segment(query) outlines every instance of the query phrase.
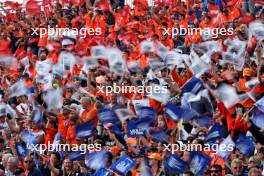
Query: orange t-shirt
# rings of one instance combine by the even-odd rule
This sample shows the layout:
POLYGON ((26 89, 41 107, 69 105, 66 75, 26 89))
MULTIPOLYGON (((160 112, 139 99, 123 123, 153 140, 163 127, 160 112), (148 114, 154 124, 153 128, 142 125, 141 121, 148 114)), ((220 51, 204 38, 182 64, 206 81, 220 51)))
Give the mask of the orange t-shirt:
POLYGON ((58 132, 60 132, 63 138, 64 139, 65 139, 67 135, 67 131, 69 126, 70 121, 69 118, 64 118, 64 117, 61 113, 60 116, 59 114, 57 118, 58 122, 58 132))
POLYGON ((97 111, 96 107, 94 106, 92 106, 92 108, 88 110, 85 110, 81 112, 81 118, 83 122, 86 122, 92 120, 94 124, 94 127, 96 127, 98 122, 97 111))

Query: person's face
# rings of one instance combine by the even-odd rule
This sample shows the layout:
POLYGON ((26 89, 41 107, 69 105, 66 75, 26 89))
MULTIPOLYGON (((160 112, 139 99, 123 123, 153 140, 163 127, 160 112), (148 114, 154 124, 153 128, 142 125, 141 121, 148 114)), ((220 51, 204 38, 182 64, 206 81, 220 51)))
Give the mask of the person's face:
POLYGON ((257 171, 253 173, 248 176, 261 176, 261 171, 257 171))
POLYGON ((27 169, 29 169, 33 167, 33 159, 29 157, 26 157, 24 160, 24 167, 27 169))
POLYGON ((242 164, 238 163, 236 163, 232 166, 231 170, 234 176, 238 176, 242 174, 243 170, 243 168, 242 164))
POLYGON ((72 161, 71 161, 68 159, 67 158, 64 162, 64 167, 66 171, 68 171, 72 170, 73 165, 72 161))
POLYGON ((7 169, 11 171, 15 169, 17 167, 15 163, 11 160, 9 159, 7 162, 7 169))
POLYGON ((50 158, 50 163, 51 161, 54 165, 58 164, 59 161, 58 160, 55 154, 52 154, 50 158))
POLYGON ((73 170, 79 170, 79 166, 78 161, 74 161, 73 164, 73 170))
POLYGON ((256 163, 254 161, 250 160, 248 162, 248 169, 250 169, 256 167, 256 163))
POLYGON ((222 175, 221 170, 215 167, 213 167, 210 171, 210 176, 221 176, 222 175))

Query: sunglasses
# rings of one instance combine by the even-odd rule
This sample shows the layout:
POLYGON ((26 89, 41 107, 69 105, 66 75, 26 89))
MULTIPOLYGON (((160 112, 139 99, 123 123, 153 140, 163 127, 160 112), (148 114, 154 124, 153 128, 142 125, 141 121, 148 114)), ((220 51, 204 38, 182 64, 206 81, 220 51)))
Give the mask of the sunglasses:
POLYGON ((24 163, 32 163, 34 161, 31 160, 29 161, 24 161, 24 163))

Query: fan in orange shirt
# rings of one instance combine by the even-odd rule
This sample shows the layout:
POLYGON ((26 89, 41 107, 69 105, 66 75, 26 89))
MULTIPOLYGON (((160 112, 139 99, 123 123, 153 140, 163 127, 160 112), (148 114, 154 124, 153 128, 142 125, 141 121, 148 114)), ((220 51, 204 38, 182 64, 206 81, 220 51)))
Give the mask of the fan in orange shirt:
POLYGON ((92 104, 91 99, 86 97, 85 97, 81 99, 81 102, 83 109, 80 114, 81 120, 82 122, 86 122, 93 121, 94 125, 94 127, 96 127, 98 122, 97 112, 97 108, 96 108, 95 104, 92 104))

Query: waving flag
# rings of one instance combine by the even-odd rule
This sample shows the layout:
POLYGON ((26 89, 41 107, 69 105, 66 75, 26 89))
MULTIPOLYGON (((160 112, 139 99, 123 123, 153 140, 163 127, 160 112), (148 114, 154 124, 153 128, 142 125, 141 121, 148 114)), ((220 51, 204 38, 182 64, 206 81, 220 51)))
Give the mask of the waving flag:
POLYGON ((169 138, 168 134, 164 131, 166 130, 151 130, 150 129, 149 134, 154 140, 161 142, 167 142, 169 138))
POLYGON ((136 162, 133 158, 132 160, 128 155, 124 155, 118 159, 114 164, 112 164, 111 168, 115 171, 122 175, 126 175, 127 171, 128 172, 136 166, 136 162))
POLYGON ((256 107, 263 112, 264 112, 264 95, 262 98, 258 100, 255 104, 256 107))
POLYGON ((200 90, 204 89, 204 88, 203 84, 201 80, 194 76, 186 82, 183 86, 182 88, 183 92, 192 92, 193 94, 197 94, 200 90))
POLYGON ((175 155, 173 155, 175 154, 171 155, 165 160, 164 164, 165 170, 169 172, 169 173, 173 173, 175 174, 179 173, 183 173, 187 170, 189 166, 188 167, 188 163, 183 160, 179 158, 175 155))
MULTIPOLYGON (((142 120, 137 118, 135 119, 130 120, 127 124, 128 136, 129 137, 137 137, 144 136, 144 128, 138 127, 137 124, 139 120, 142 120)), ((147 129, 149 125, 148 121, 147 120, 146 127, 147 129)))
POLYGON ((91 153, 85 158, 85 162, 86 166, 92 169, 97 170, 101 169, 105 167, 106 167, 106 162, 108 158, 107 157, 107 152, 105 151, 98 151, 100 152, 95 152, 91 153))
POLYGON ((57 149, 59 147, 57 147, 60 143, 62 139, 62 136, 60 132, 57 132, 53 140, 53 149, 57 149))
POLYGON ((62 95, 62 91, 59 87, 58 89, 53 89, 49 90, 45 96, 44 95, 44 100, 48 107, 48 110, 55 109, 60 109, 62 106, 62 102, 63 100, 62 95))
POLYGON ((172 119, 172 120, 177 121, 181 118, 182 113, 182 109, 179 107, 171 103, 168 103, 165 108, 165 111, 164 112, 166 115, 167 116, 172 119))
POLYGON ((24 83, 26 82, 23 80, 19 80, 19 81, 12 85, 9 89, 9 98, 16 97, 24 95, 27 95, 28 93, 28 89, 26 88, 24 83))
POLYGON ((110 171, 104 168, 102 168, 98 170, 92 175, 95 176, 110 176, 111 175, 110 171))
POLYGON ((190 166, 190 170, 196 175, 203 175, 205 170, 206 170, 208 165, 210 164, 211 158, 207 155, 201 152, 195 151, 191 151, 190 157, 191 159, 190 166))
POLYGON ((28 155, 28 151, 27 147, 24 143, 18 142, 17 143, 16 141, 15 146, 17 153, 18 157, 22 157, 22 158, 27 156, 28 155))
POLYGON ((213 143, 216 139, 221 138, 224 136, 224 132, 222 126, 218 123, 216 123, 209 131, 207 135, 206 140, 208 142, 213 141, 213 143))
POLYGON ((98 115, 99 119, 102 123, 103 125, 109 123, 114 123, 119 122, 118 118, 114 112, 113 110, 106 108, 102 108, 104 109, 99 110, 98 115))
POLYGON ((156 118, 157 117, 157 113, 153 108, 149 107, 140 107, 138 111, 139 113, 138 117, 141 118, 148 118, 149 120, 153 120, 153 122, 156 118))
POLYGON ((84 154, 83 154, 79 151, 70 151, 72 152, 68 152, 68 158, 72 161, 76 161, 85 159, 84 158, 84 154))
POLYGON ((221 157, 222 159, 227 160, 231 152, 234 150, 235 144, 230 135, 222 141, 219 146, 219 150, 217 151, 217 155, 221 157))
POLYGON ((126 108, 118 108, 120 109, 116 109, 115 112, 120 121, 123 122, 130 118, 131 117, 135 116, 131 110, 126 108))
POLYGON ((154 52, 154 47, 153 42, 148 40, 145 40, 141 42, 140 45, 141 49, 141 53, 147 53, 154 52))
POLYGON ((258 127, 262 129, 264 129, 264 113, 263 113, 260 111, 255 111, 253 115, 253 117, 252 122, 258 127))
POLYGON ((31 16, 33 16, 37 14, 41 11, 41 8, 38 2, 39 1, 33 0, 29 0, 26 4, 26 9, 27 13, 31 16))
POLYGON ((244 155, 248 157, 252 155, 253 153, 254 155, 255 145, 253 141, 252 137, 241 135, 243 134, 240 134, 235 142, 236 148, 238 148, 240 152, 244 155))
POLYGON ((34 147, 37 143, 37 139, 36 136, 35 136, 28 131, 26 130, 25 130, 21 132, 20 135, 21 139, 26 143, 28 148, 31 149, 33 149, 33 145, 34 147))
POLYGON ((217 88, 217 92, 219 95, 220 100, 223 102, 226 108, 229 108, 233 106, 238 102, 239 102, 239 97, 237 93, 235 88, 227 84, 222 84, 217 88))
POLYGON ((251 36, 255 36, 258 40, 263 40, 264 38, 264 24, 260 21, 253 21, 253 22, 249 24, 249 29, 248 27, 251 36))
POLYGON ((102 58, 106 59, 107 57, 106 48, 104 46, 100 45, 96 46, 91 47, 91 55, 94 57, 98 58, 102 58))
POLYGON ((213 123, 213 121, 212 117, 206 116, 199 116, 195 118, 194 121, 201 127, 207 127, 213 123))
POLYGON ((80 125, 76 126, 75 130, 76 132, 76 137, 80 139, 83 138, 87 138, 91 136, 92 136, 94 128, 93 127, 93 122, 87 122, 85 123, 84 123, 80 125))

